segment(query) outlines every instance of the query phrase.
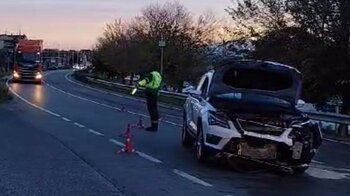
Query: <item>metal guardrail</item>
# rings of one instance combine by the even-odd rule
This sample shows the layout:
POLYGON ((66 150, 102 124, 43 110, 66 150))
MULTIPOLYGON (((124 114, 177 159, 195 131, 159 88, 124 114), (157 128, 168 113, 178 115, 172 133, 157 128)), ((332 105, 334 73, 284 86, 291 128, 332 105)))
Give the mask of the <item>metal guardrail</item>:
MULTIPOLYGON (((130 89, 130 90, 134 87, 130 85, 128 85, 117 83, 112 82, 103 80, 90 77, 86 77, 87 80, 98 83, 103 84, 108 86, 117 87, 125 89, 130 89)), ((160 92, 161 94, 166 96, 171 97, 182 99, 186 99, 188 95, 180 93, 177 93, 166 91, 161 90, 160 92)), ((144 88, 141 88, 141 90, 144 90, 144 88)))
MULTIPOLYGON (((312 120, 328 122, 332 122, 333 123, 350 125, 350 116, 330 113, 314 112, 303 112, 303 113, 308 115, 312 120)), ((87 78, 87 80, 95 82, 109 86, 117 87, 126 89, 130 90, 133 86, 116 83, 103 80, 90 77, 85 77, 87 78)), ((167 91, 160 91, 161 94, 166 96, 184 100, 188 95, 180 93, 176 93, 167 91)))
POLYGON ((313 112, 302 112, 308 115, 311 119, 319 121, 330 122, 340 124, 350 125, 350 116, 346 115, 335 114, 331 113, 313 112))

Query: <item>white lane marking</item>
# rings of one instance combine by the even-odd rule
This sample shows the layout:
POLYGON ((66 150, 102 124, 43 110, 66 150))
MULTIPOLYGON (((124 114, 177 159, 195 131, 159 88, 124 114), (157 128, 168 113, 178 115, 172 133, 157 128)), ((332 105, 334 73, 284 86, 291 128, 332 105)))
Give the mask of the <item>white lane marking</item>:
POLYGON ((161 160, 155 158, 151 156, 146 154, 139 151, 136 151, 136 155, 137 154, 141 157, 155 163, 162 163, 162 161, 159 161, 161 160))
POLYGON ((71 122, 71 120, 65 117, 62 117, 62 121, 63 120, 67 122, 71 122))
POLYGON ((75 122, 74 121, 74 125, 75 125, 81 128, 85 128, 85 126, 79 123, 75 122))
POLYGON ((121 109, 116 107, 105 104, 100 103, 83 97, 79 96, 73 94, 60 89, 51 85, 46 82, 44 83, 49 87, 62 93, 73 97, 81 100, 89 102, 102 106, 112 109, 114 109, 120 111, 121 111, 121 109))
POLYGON ((179 127, 182 127, 182 125, 177 123, 166 120, 161 120, 161 122, 164 122, 171 125, 179 127))
POLYGON ((339 142, 336 140, 332 139, 324 138, 324 140, 332 142, 339 142))
MULTIPOLYGON (((134 101, 146 103, 145 102, 144 100, 132 97, 119 94, 111 92, 110 92, 96 88, 86 85, 82 84, 82 83, 71 80, 68 76, 72 74, 71 73, 67 73, 65 76, 66 80, 68 80, 70 82, 83 87, 88 88, 92 90, 93 90, 106 94, 108 94, 123 98, 129 99, 134 101)), ((171 107, 163 104, 159 104, 161 107, 169 109, 174 110, 182 111, 182 109, 174 107, 171 107)))
MULTIPOLYGON (((144 153, 139 151, 136 151, 136 154, 145 159, 155 163, 162 163, 162 161, 144 153)), ((122 147, 126 146, 125 145, 125 144, 114 139, 109 139, 110 142, 122 147)))
POLYGON ((114 139, 109 139, 110 142, 122 147, 126 146, 121 142, 118 141, 114 139))
POLYGON ((334 143, 338 143, 346 145, 349 145, 350 147, 350 142, 343 141, 339 140, 332 139, 324 138, 325 141, 334 142, 334 143))
POLYGON ((191 181, 198 184, 202 185, 206 187, 212 187, 214 186, 198 178, 184 172, 180 170, 174 169, 173 172, 178 175, 191 181))
POLYGON ((97 131, 95 131, 91 129, 89 129, 89 132, 96 135, 100 136, 104 136, 105 135, 97 131))
POLYGON ((339 143, 347 145, 350 145, 350 143, 348 142, 343 141, 339 141, 339 143))
POLYGON ((9 81, 9 79, 6 83, 6 85, 10 91, 10 92, 23 101, 28 104, 35 108, 40 110, 44 112, 52 115, 56 117, 61 117, 61 115, 46 109, 32 103, 27 100, 18 94, 10 87, 8 83, 9 81))
POLYGON ((337 168, 332 169, 330 168, 314 167, 310 167, 306 172, 308 175, 316 178, 323 179, 339 180, 346 179, 350 179, 350 174, 346 171, 341 171, 337 168))
POLYGON ((310 161, 315 164, 324 165, 324 162, 317 161, 315 160, 310 161))
MULTIPOLYGON (((112 106, 107 104, 102 103, 92 100, 70 93, 58 88, 51 85, 46 82, 44 83, 51 88, 52 88, 62 93, 73 97, 81 100, 96 104, 107 108, 116 110, 121 111, 122 111, 122 109, 117 107, 112 106)), ((130 114, 140 116, 146 118, 150 118, 149 116, 138 112, 128 111, 129 110, 125 111, 130 114)), ((175 126, 181 127, 182 125, 177 123, 166 120, 162 120, 162 122, 175 126)))

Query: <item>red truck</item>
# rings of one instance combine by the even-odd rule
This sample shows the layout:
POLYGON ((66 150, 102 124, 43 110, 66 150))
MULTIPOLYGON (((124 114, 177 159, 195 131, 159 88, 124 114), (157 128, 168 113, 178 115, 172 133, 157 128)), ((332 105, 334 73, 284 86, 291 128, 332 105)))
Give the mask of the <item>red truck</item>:
POLYGON ((43 40, 30 40, 24 39, 19 41, 16 47, 14 63, 13 82, 21 82, 19 81, 33 82, 41 84, 43 76, 42 75, 42 58, 43 40))

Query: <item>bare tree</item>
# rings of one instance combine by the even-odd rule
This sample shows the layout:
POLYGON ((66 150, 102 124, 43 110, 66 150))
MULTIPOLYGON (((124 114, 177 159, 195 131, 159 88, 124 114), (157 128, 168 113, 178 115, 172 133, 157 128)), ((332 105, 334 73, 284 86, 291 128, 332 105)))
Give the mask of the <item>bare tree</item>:
POLYGON ((230 15, 235 22, 239 26, 242 31, 247 32, 252 36, 258 36, 267 31, 270 30, 282 29, 288 26, 288 24, 292 22, 290 14, 288 13, 285 0, 232 0, 233 6, 226 9, 226 10, 230 15))

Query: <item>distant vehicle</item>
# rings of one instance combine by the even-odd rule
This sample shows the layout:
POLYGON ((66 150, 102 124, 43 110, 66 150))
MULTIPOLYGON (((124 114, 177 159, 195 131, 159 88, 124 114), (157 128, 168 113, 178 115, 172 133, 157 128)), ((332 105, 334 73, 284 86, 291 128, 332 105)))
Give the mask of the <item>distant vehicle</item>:
POLYGON ((86 67, 82 65, 76 64, 74 66, 73 64, 73 69, 77 70, 81 70, 86 69, 86 67))
POLYGON ((22 81, 35 82, 41 84, 43 78, 42 73, 43 67, 42 62, 42 58, 43 40, 29 40, 25 39, 19 41, 16 47, 14 63, 13 82, 18 82, 22 81))
MULTIPOLYGON (((131 80, 134 82, 141 80, 140 79, 140 75, 134 75, 133 79, 131 80)), ((128 76, 124 78, 126 81, 130 81, 131 77, 132 76, 128 76)))
POLYGON ((182 143, 185 147, 195 145, 197 160, 201 162, 213 157, 221 157, 236 165, 244 161, 291 173, 303 173, 308 167, 322 142, 322 135, 318 124, 314 123, 306 116, 296 109, 301 89, 301 79, 300 72, 293 68, 288 66, 270 62, 256 61, 239 61, 227 60, 220 63, 217 69, 207 73, 202 77, 196 90, 192 92, 185 102, 183 120, 182 143))

